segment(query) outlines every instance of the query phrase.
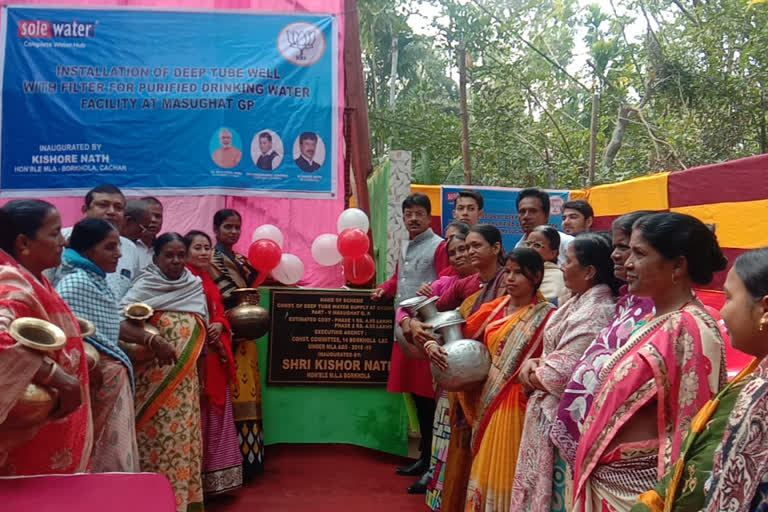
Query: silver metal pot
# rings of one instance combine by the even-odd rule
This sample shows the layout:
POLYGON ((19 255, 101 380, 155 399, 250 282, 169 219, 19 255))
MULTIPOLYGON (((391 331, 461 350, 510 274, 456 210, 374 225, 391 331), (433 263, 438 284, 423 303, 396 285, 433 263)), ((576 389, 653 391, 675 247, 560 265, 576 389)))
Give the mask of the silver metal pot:
POLYGON ((458 340, 464 338, 461 327, 465 320, 458 311, 454 310, 454 311, 445 313, 455 313, 453 314, 441 314, 433 321, 432 325, 435 332, 441 336, 445 343, 458 340))
POLYGON ((422 346, 418 344, 409 342, 404 337, 402 327, 396 323, 394 332, 396 341, 401 350, 408 358, 417 359, 426 359, 427 355, 422 346))
POLYGON ((431 364, 432 374, 440 385, 448 391, 461 391, 475 386, 486 379, 491 365, 491 357, 486 345, 475 340, 463 338, 460 327, 463 322, 463 318, 460 322, 456 320, 446 321, 434 326, 435 330, 440 333, 444 340, 449 340, 442 345, 448 365, 447 370, 442 370, 431 364))
POLYGON ((428 299, 424 296, 416 296, 404 300, 399 303, 398 306, 409 310, 410 312, 414 308, 418 306, 422 303, 428 299))
POLYGON ((439 298, 438 296, 434 296, 427 299, 416 306, 412 308, 412 311, 420 317, 423 321, 428 323, 435 315, 440 314, 436 306, 436 302, 439 298))

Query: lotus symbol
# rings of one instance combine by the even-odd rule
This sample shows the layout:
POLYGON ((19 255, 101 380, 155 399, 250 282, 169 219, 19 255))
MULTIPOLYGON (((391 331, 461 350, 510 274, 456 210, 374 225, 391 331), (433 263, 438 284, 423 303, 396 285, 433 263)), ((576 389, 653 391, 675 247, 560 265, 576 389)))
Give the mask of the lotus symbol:
POLYGON ((299 54, 294 58, 298 61, 303 61, 307 59, 304 55, 304 50, 313 49, 317 39, 317 32, 313 30, 286 30, 286 36, 290 47, 297 49, 299 54))

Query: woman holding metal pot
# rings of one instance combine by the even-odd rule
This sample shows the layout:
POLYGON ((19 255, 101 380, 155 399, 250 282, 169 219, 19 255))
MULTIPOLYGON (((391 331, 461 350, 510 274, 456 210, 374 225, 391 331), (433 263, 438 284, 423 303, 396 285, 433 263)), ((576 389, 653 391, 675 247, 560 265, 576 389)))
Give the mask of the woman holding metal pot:
POLYGON ((87 364, 80 329, 73 313, 42 274, 43 270, 59 266, 65 241, 61 234, 61 218, 53 204, 38 200, 14 200, 0 208, 0 387, 3 391, 0 395, 0 475, 25 475, 85 472, 93 445, 93 433, 87 364), (31 398, 30 393, 42 400, 35 405, 24 398, 31 398), (33 324, 36 318, 39 325, 18 329, 19 323, 33 324), (50 349, 44 352, 29 347, 46 348, 50 349))

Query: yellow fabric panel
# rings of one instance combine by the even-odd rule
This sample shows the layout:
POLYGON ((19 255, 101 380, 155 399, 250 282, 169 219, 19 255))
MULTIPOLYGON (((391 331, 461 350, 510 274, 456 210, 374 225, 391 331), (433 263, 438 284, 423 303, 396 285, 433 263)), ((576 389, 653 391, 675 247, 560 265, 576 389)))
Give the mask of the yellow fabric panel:
POLYGON ((431 216, 441 216, 442 212, 441 207, 442 190, 440 185, 429 185, 411 184, 411 193, 423 193, 429 197, 431 204, 431 216))
POLYGON ((580 200, 578 199, 589 201, 589 189, 575 189, 570 191, 569 200, 580 200))
POLYGON ((761 221, 768 210, 768 199, 764 200, 740 202, 718 203, 680 207, 670 210, 691 215, 706 223, 715 223, 716 233, 719 243, 723 247, 749 249, 768 246, 768 232, 761 221))
POLYGON ((668 172, 664 172, 637 178, 613 184, 595 186, 587 191, 588 200, 593 208, 596 216, 619 215, 639 209, 664 210, 669 209, 668 196, 668 172))

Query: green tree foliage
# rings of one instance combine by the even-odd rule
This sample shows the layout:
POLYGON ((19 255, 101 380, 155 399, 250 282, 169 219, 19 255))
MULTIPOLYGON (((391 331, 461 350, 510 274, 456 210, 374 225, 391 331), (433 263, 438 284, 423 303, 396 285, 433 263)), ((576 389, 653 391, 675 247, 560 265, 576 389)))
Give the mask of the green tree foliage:
POLYGON ((765 85, 768 81, 768 4, 747 5, 747 0, 616 0, 590 5, 574 0, 432 0, 434 37, 416 33, 407 20, 426 9, 417 0, 360 0, 363 53, 374 158, 383 160, 391 148, 413 151, 415 180, 424 183, 460 183, 462 178, 457 60, 457 46, 463 43, 468 55, 469 119, 473 183, 488 185, 574 187, 586 185, 589 162, 590 120, 593 94, 599 94, 596 182, 608 182, 664 170, 676 170, 768 151, 765 85), (397 50, 394 104, 390 104, 393 40, 397 50))

